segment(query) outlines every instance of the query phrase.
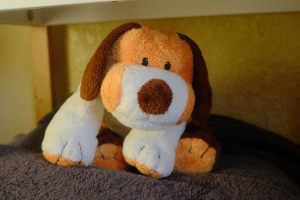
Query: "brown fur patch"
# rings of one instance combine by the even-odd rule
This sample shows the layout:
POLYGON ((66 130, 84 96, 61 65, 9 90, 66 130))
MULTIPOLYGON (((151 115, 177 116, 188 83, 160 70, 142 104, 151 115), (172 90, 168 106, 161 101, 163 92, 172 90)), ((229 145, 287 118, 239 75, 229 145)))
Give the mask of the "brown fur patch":
POLYGON ((101 127, 101 128, 98 135, 97 136, 98 142, 98 146, 108 143, 110 143, 118 146, 122 146, 123 144, 124 139, 122 138, 118 135, 112 131, 108 128, 101 127))
POLYGON ((208 73, 205 61, 202 55, 202 53, 197 44, 187 36, 183 35, 184 34, 179 34, 179 37, 183 40, 187 42, 190 46, 192 50, 193 54, 194 72, 193 83, 193 87, 195 95, 195 99, 196 99, 194 108, 192 114, 192 118, 193 122, 197 125, 203 125, 207 120, 210 114, 212 106, 212 93, 208 78, 208 73))
POLYGON ((148 114, 152 114, 156 115, 163 114, 168 111, 168 109, 171 104, 173 98, 173 94, 171 89, 168 84, 164 81, 159 79, 151 79, 146 83, 142 86, 138 93, 138 103, 140 108, 144 113, 148 114))

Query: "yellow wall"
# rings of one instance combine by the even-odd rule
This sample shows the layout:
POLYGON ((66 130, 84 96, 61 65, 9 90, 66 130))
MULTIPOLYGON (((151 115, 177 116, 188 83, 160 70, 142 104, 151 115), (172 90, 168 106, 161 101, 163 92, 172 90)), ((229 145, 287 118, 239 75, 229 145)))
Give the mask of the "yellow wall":
MULTIPOLYGON (((136 21, 141 23, 163 29, 184 33, 196 41, 200 47, 207 62, 213 93, 213 113, 225 115, 241 119, 267 129, 275 131, 300 144, 300 62, 300 13, 282 13, 280 14, 268 14, 200 17, 175 19, 163 19, 136 21)), ((11 133, 28 132, 34 123, 33 96, 30 69, 30 55, 29 32, 28 28, 0 25, 0 86, 1 98, 0 103, 1 115, 0 143, 10 137, 3 136, 3 132, 11 133)), ((51 28, 52 62, 55 67, 56 106, 60 105, 69 94, 74 91, 80 82, 85 66, 102 40, 111 30, 126 21, 56 26, 51 28)))
POLYGON ((33 89, 31 64, 30 35, 29 28, 27 27, 7 25, 0 25, 0 143, 7 143, 12 140, 13 136, 20 133, 27 133, 35 127, 35 119, 33 99, 33 89))

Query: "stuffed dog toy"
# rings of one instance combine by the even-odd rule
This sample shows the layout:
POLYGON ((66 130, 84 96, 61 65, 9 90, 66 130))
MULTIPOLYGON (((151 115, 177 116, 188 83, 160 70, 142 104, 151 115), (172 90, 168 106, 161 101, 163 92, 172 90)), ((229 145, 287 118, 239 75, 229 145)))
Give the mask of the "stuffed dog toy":
POLYGON ((46 131, 42 147, 44 157, 52 163, 64 166, 95 166, 119 170, 127 170, 130 165, 136 167, 141 173, 154 178, 160 178, 168 176, 173 172, 190 174, 195 173, 207 173, 215 167, 220 155, 220 145, 211 134, 209 129, 205 124, 210 114, 212 103, 212 95, 206 65, 199 48, 195 42, 185 35, 144 26, 134 23, 127 23, 116 28, 105 38, 98 48, 85 69, 82 81, 76 92, 63 104, 50 123, 46 131))

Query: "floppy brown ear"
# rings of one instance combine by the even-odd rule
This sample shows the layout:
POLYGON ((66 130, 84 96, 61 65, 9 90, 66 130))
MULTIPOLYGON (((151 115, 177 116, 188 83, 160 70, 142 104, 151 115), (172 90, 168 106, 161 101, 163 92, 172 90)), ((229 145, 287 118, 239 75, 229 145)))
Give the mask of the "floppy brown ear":
POLYGON ((193 83, 193 87, 195 94, 196 99, 195 102, 194 109, 192 113, 192 120, 196 125, 200 125, 206 122, 210 114, 212 106, 212 93, 208 78, 208 73, 205 61, 202 55, 201 51, 196 43, 191 39, 188 36, 178 33, 179 37, 183 40, 187 42, 190 46, 192 50, 193 54, 194 68, 193 83))
POLYGON ((139 24, 135 23, 127 23, 118 27, 108 34, 107 36, 102 42, 89 62, 85 70, 82 80, 81 84, 80 93, 81 98, 87 101, 90 101, 94 99, 98 96, 103 79, 105 75, 106 70, 107 56, 109 51, 112 46, 121 35, 125 33, 125 32, 134 28, 138 28, 142 27, 139 24))

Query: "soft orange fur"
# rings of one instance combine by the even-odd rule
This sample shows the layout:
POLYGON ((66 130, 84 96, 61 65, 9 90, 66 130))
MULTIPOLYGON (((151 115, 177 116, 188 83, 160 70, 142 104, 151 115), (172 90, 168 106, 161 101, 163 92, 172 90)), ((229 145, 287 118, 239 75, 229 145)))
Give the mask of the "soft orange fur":
POLYGON ((163 177, 164 176, 155 170, 149 168, 143 164, 138 162, 135 160, 130 159, 126 157, 125 158, 126 162, 133 166, 134 166, 139 169, 140 172, 148 176, 153 178, 158 179, 163 177))
POLYGON ((76 162, 66 158, 65 157, 52 154, 45 152, 43 152, 43 156, 50 162, 54 164, 56 164, 62 166, 86 166, 81 162, 76 162))
POLYGON ((101 90, 101 95, 103 103, 107 106, 106 107, 107 111, 112 112, 116 109, 120 102, 120 99, 122 94, 121 87, 122 77, 124 72, 127 67, 127 65, 123 63, 119 63, 114 66, 114 67, 110 69, 110 73, 107 74, 104 79, 102 83, 101 90))
POLYGON ((122 151, 122 147, 114 144, 108 143, 107 144, 103 144, 97 147, 94 160, 93 159, 92 166, 94 166, 101 167, 109 169, 118 170, 125 170, 129 168, 129 166, 124 159, 122 151))
POLYGON ((149 62, 148 66, 158 68, 164 69, 164 65, 167 61, 171 63, 171 67, 170 71, 179 74, 187 83, 191 83, 193 78, 193 55, 191 49, 187 43, 179 38, 179 37, 176 33, 163 30, 158 30, 144 25, 141 29, 133 29, 125 33, 115 44, 111 55, 114 62, 118 62, 132 64, 141 64, 144 57, 148 58, 149 62))
POLYGON ((216 161, 216 155, 217 153, 215 149, 211 147, 203 140, 199 138, 185 138, 180 140, 177 146, 176 151, 176 156, 174 168, 174 172, 190 174, 195 173, 206 173, 211 171, 216 161))
POLYGON ((191 85, 189 83, 188 86, 188 101, 186 105, 186 107, 179 120, 176 124, 177 125, 178 125, 185 121, 191 120, 191 113, 194 107, 195 102, 195 98, 194 91, 191 85))

